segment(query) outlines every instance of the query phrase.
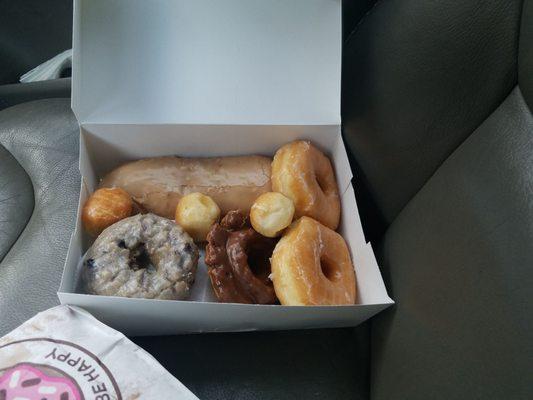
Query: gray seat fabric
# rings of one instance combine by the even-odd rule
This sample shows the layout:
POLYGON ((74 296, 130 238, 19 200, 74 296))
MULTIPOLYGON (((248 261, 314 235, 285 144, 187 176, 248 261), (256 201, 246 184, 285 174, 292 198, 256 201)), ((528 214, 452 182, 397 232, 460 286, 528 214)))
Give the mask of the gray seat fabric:
POLYGON ((11 154, 1 144, 0 146, 0 235, 0 263, 8 251, 18 238, 30 217, 33 209, 33 190, 30 179, 24 170, 11 154))
POLYGON ((0 143, 21 165, 16 167, 12 158, 1 153, 2 173, 5 165, 11 165, 15 172, 15 176, 2 178, 25 198, 19 198, 20 210, 3 209, 16 219, 20 216, 20 222, 26 220, 33 201, 35 206, 28 222, 18 239, 13 243, 14 236, 20 229, 20 225, 0 242, 2 252, 8 250, 0 264, 0 335, 4 334, 38 312, 58 304, 57 290, 70 237, 74 224, 79 191, 78 152, 78 125, 70 109, 70 101, 66 98, 26 103, 0 112, 0 143), (33 188, 33 197, 28 186, 28 175, 33 188), (26 171, 27 176, 21 171, 20 166, 26 171))

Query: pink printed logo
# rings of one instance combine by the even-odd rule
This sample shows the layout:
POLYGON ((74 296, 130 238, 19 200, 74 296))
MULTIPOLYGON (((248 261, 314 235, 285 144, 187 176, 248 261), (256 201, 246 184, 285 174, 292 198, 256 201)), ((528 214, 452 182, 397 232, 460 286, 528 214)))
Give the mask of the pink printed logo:
POLYGON ((4 372, 0 379, 0 400, 83 400, 83 397, 75 382, 70 377, 62 376, 50 376, 30 364, 19 364, 4 372))
POLYGON ((0 345, 0 400, 122 400, 122 396, 116 381, 108 367, 94 354, 76 343, 48 338, 29 338, 0 345))

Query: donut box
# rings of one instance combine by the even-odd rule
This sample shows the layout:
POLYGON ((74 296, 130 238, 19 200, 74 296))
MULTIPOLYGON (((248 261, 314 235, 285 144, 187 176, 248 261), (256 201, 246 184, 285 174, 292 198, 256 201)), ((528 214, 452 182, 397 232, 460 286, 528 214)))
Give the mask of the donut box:
POLYGON ((72 107, 80 126, 80 172, 82 177, 77 222, 71 240, 58 295, 61 303, 82 307, 107 324, 129 335, 150 335, 200 332, 268 330, 356 326, 393 303, 386 290, 370 243, 365 241, 353 188, 358 182, 352 175, 341 133, 340 108, 341 32, 341 2, 328 0, 293 0, 286 2, 267 0, 160 0, 157 7, 141 0, 76 0, 74 4, 72 107), (188 300, 158 300, 85 294, 80 285, 81 261, 93 240, 83 229, 81 215, 83 205, 109 171, 127 162, 144 158, 177 155, 181 157, 202 157, 252 155, 272 156, 284 144, 299 139, 308 140, 328 156, 335 171, 341 202, 341 220, 338 230, 348 245, 357 278, 357 304, 337 306, 293 306, 223 303, 217 302, 210 284, 202 250, 192 294, 188 300))

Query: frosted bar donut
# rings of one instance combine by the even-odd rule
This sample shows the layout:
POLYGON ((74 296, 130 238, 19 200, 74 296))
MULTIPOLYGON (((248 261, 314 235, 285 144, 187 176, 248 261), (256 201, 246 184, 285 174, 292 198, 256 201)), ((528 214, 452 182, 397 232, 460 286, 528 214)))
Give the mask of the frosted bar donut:
POLYGON ((175 217, 176 206, 182 197, 191 193, 198 192, 211 197, 221 210, 222 216, 232 210, 239 209, 248 214, 252 204, 258 196, 271 190, 271 158, 260 156, 245 156, 202 158, 187 158, 167 156, 140 160, 124 164, 106 175, 101 182, 100 187, 120 187, 130 194, 133 200, 149 212, 171 219, 175 217))
POLYGON ((285 145, 276 152, 272 164, 272 190, 281 193, 293 200, 295 207, 295 217, 308 216, 335 230, 338 226, 340 217, 340 201, 337 184, 330 160, 319 150, 308 141, 296 141, 285 145))
POLYGON ((91 294, 152 299, 186 299, 189 295, 191 286, 194 280, 199 255, 198 250, 191 237, 175 222, 152 214, 138 214, 115 223, 103 231, 88 251, 84 261, 82 276, 87 292, 91 294))
POLYGON ((276 246, 271 259, 272 279, 277 297, 282 305, 333 305, 354 304, 356 297, 356 277, 347 246, 344 240, 339 234, 316 221, 308 217, 302 217, 291 225, 276 246))

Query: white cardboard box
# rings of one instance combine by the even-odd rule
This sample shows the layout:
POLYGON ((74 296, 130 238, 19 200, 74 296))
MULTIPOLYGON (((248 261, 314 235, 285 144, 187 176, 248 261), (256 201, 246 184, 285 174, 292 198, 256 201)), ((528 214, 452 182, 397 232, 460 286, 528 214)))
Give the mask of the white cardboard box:
POLYGON ((357 276, 357 304, 350 306, 293 307, 274 305, 223 304, 214 302, 209 283, 201 262, 193 295, 194 301, 168 301, 87 295, 76 291, 80 260, 90 243, 82 228, 79 209, 76 228, 73 234, 58 295, 61 303, 82 306, 109 325, 130 335, 169 334, 186 332, 237 331, 352 326, 357 325, 393 303, 387 294, 371 245, 365 242, 351 181, 352 177, 340 130, 341 0, 167 0, 76 0, 74 6, 72 106, 80 125, 81 206, 105 173, 124 162, 141 158, 168 155, 191 156, 215 156, 257 154, 272 155, 281 145, 296 139, 309 139, 327 153, 333 161, 342 198, 342 219, 339 231, 348 242, 357 276))

